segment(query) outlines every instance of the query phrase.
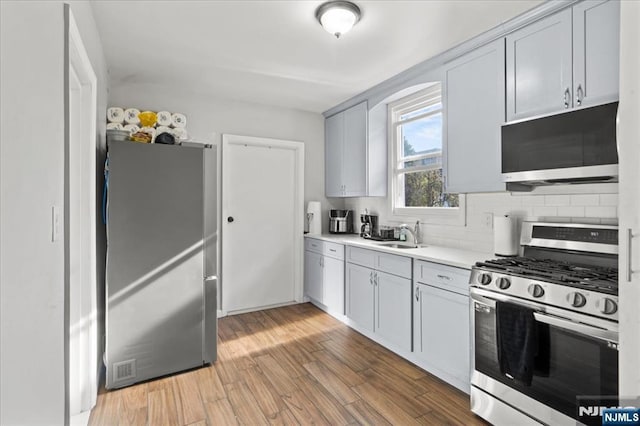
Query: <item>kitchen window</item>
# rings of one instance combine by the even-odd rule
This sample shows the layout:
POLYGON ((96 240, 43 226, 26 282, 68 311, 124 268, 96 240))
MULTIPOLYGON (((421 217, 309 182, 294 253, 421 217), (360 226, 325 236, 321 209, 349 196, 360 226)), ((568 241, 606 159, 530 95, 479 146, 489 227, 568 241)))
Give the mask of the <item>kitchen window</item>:
POLYGON ((389 104, 388 109, 392 165, 391 176, 391 198, 393 214, 414 216, 412 215, 436 214, 447 216, 453 214, 458 215, 464 202, 463 198, 457 194, 444 194, 443 153, 443 109, 440 83, 436 83, 423 90, 389 104))

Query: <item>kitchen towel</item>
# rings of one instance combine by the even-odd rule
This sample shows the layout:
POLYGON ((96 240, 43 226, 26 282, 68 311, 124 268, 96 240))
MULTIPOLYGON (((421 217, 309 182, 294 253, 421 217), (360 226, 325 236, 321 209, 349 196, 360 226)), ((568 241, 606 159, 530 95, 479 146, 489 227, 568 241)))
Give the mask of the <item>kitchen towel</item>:
POLYGON ((511 217, 506 215, 504 216, 494 216, 494 254, 500 256, 516 256, 518 253, 518 243, 515 228, 516 230, 516 225, 515 220, 511 217))
POLYGON ((496 331, 498 359, 501 373, 511 379, 516 380, 527 386, 531 386, 535 365, 535 360, 538 353, 538 340, 536 323, 533 310, 513 303, 496 301, 496 331))
POLYGON ((317 201, 309 201, 307 209, 307 213, 308 233, 312 235, 321 235, 321 223, 322 219, 321 212, 321 203, 317 201))

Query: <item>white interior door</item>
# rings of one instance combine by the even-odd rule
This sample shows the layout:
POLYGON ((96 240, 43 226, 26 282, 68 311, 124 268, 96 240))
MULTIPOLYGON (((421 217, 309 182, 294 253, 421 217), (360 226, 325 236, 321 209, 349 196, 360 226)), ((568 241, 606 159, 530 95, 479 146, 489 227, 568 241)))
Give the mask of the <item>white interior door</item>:
POLYGON ((68 122, 68 133, 66 167, 67 178, 66 193, 65 243, 68 247, 66 256, 68 288, 68 389, 68 403, 71 424, 81 423, 88 418, 90 410, 96 403, 99 371, 98 362, 96 251, 96 195, 95 191, 96 113, 96 77, 83 45, 73 17, 69 11, 68 122))
POLYGON ((231 135, 223 135, 222 182, 222 266, 221 274, 222 310, 228 313, 251 310, 300 301, 302 296, 303 177, 304 147, 302 143, 231 135))

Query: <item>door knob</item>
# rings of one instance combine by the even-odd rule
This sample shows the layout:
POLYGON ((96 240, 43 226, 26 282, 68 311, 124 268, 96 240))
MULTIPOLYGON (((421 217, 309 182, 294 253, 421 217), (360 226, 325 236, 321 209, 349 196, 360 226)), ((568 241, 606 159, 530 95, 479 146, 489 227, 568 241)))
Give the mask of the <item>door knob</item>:
POLYGON ((230 215, 227 219, 227 222, 230 223, 234 222, 234 218, 231 216, 230 215))

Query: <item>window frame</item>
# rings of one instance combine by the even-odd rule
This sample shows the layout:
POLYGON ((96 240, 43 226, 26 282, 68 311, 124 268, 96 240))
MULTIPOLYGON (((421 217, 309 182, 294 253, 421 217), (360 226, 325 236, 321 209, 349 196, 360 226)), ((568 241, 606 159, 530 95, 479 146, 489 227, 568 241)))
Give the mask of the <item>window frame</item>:
POLYGON ((400 186, 402 184, 401 177, 408 172, 435 170, 442 169, 443 179, 446 183, 446 133, 445 98, 441 83, 437 82, 424 89, 387 104, 387 112, 388 144, 390 161, 388 166, 389 202, 389 207, 392 215, 396 220, 407 221, 411 219, 424 220, 428 223, 435 223, 457 225, 466 225, 466 199, 465 194, 459 194, 459 207, 411 207, 399 206, 399 198, 402 193, 400 186), (407 168, 400 168, 400 161, 404 162, 433 157, 431 153, 406 157, 402 157, 402 147, 399 136, 399 127, 404 124, 435 115, 441 112, 443 121, 442 139, 441 164, 435 165, 414 166, 407 168), (412 111, 439 103, 443 104, 441 109, 418 115, 399 122, 399 117, 412 111))

